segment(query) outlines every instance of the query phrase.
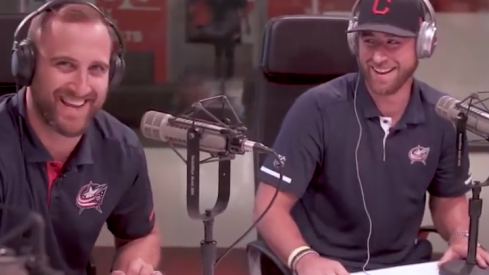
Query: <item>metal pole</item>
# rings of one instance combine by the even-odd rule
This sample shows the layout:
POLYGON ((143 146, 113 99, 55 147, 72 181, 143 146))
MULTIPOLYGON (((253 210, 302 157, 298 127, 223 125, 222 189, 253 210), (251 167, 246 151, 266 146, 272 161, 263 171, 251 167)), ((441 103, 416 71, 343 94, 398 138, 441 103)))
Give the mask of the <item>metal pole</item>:
POLYGON ((253 45, 252 49, 253 55, 253 64, 254 68, 258 68, 260 63, 261 55, 261 48, 264 29, 266 24, 268 20, 268 10, 269 0, 254 0, 253 16, 250 23, 252 32, 251 34, 253 37, 253 45))
POLYGON ((319 1, 317 0, 311 0, 311 11, 313 15, 318 15, 319 13, 319 1))
POLYGON ((19 12, 22 13, 27 13, 27 7, 28 3, 26 2, 29 0, 19 0, 19 12))

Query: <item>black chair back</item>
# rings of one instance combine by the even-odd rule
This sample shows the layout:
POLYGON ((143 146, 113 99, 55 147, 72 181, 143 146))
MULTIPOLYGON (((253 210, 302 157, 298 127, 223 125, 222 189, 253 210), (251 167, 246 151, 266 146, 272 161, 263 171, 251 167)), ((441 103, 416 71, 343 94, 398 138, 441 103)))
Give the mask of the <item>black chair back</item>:
MULTIPOLYGON (((255 90, 255 107, 252 132, 254 138, 271 147, 280 128, 283 118, 297 97, 312 87, 357 70, 357 64, 355 56, 350 53, 347 43, 346 34, 348 19, 344 17, 326 16, 314 16, 303 15, 299 16, 286 16, 273 19, 267 24, 265 31, 261 62, 261 75, 255 90)), ((255 161, 255 168, 259 168, 266 156, 259 156, 255 161)))
MULTIPOLYGON (((268 23, 265 30, 261 64, 261 71, 253 93, 255 100, 252 128, 253 138, 268 146, 272 146, 280 128, 283 118, 297 97, 312 87, 348 73, 357 71, 357 65, 356 58, 350 53, 346 37, 346 31, 349 19, 342 17, 314 16, 301 15, 303 16, 286 16, 273 19, 268 23)), ((263 241, 258 240, 248 244, 248 259, 250 267, 250 274, 254 275, 275 274, 291 274, 290 270, 276 257, 263 241)), ((258 171, 266 156, 260 155, 255 158, 255 171, 258 171)))
MULTIPOLYGON (((7 83, 15 83, 15 80, 12 74, 11 69, 11 61, 13 40, 13 36, 16 29, 19 24, 24 18, 26 14, 17 13, 19 14, 8 13, 0 13, 0 25, 2 26, 0 29, 0 37, 3 37, 0 41, 0 60, 3 60, 0 63, 0 83, 4 84, 7 83)), ((26 38, 27 28, 22 31, 20 39, 26 38)))

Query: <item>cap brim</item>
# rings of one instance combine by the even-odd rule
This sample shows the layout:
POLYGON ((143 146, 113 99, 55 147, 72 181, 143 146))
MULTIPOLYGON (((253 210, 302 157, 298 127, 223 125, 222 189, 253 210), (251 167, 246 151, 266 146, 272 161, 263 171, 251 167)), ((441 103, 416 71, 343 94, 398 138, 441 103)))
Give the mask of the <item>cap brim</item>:
POLYGON ((383 24, 371 23, 367 23, 365 24, 359 25, 351 30, 347 31, 348 33, 355 32, 363 31, 380 32, 397 36, 404 37, 415 37, 418 35, 410 31, 403 29, 391 25, 383 24))

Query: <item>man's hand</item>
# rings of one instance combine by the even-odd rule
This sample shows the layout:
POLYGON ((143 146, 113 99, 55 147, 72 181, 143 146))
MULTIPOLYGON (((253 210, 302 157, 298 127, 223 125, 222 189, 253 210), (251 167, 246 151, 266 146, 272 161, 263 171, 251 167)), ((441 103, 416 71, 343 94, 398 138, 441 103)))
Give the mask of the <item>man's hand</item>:
MULTIPOLYGON (((438 265, 441 265, 452 260, 459 259, 464 259, 467 257, 468 249, 468 238, 460 238, 450 243, 449 247, 440 260, 438 265)), ((489 265, 489 254, 486 250, 479 246, 476 253, 476 259, 477 263, 480 267, 486 269, 489 265)))
POLYGON ((305 256, 299 260, 296 266, 296 270, 298 275, 349 275, 345 268, 339 262, 318 256, 319 255, 310 254, 305 256))
POLYGON ((128 270, 124 271, 117 270, 112 272, 111 275, 161 275, 163 274, 159 271, 155 271, 152 265, 146 263, 141 259, 139 258, 132 261, 131 262, 129 266, 128 270))

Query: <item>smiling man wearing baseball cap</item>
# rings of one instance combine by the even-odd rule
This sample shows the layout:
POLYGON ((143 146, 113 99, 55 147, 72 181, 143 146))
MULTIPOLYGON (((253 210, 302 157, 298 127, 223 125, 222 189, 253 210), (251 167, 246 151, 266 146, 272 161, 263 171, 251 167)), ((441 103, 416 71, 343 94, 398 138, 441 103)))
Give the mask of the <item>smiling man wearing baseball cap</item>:
MULTIPOLYGON (((430 208, 436 229, 450 245, 441 262, 466 257, 468 226, 468 206, 465 194, 470 188, 465 183, 470 181, 468 153, 462 156, 464 165, 460 176, 456 175, 456 133, 452 123, 438 116, 435 111, 436 102, 445 94, 414 78, 419 59, 431 57, 435 47, 436 27, 433 8, 427 0, 360 0, 353 9, 348 31, 348 43, 351 51, 357 56, 360 72, 345 75, 307 91, 297 99, 284 119, 273 148, 277 153, 286 157, 285 165, 280 172, 273 164, 273 156, 265 161, 258 175, 261 181, 255 199, 255 219, 268 208, 270 200, 275 199, 269 211, 258 224, 259 233, 273 252, 297 275, 343 275, 347 273, 431 261, 431 247, 426 240, 417 238, 425 210, 426 193, 430 193, 430 208), (284 181, 277 192, 279 180, 284 181)), ((482 268, 489 265, 489 254, 480 247, 477 253, 477 262, 482 268)))
POLYGON ((413 75, 418 65, 418 58, 429 57, 433 51, 435 41, 430 46, 429 53, 423 52, 418 52, 417 41, 426 37, 418 38, 425 16, 425 10, 421 0, 365 0, 358 3, 357 23, 347 31, 351 38, 355 39, 352 51, 357 54, 362 74, 372 96, 378 96, 394 94, 401 90, 408 91, 403 93, 409 95, 413 81, 413 75))

